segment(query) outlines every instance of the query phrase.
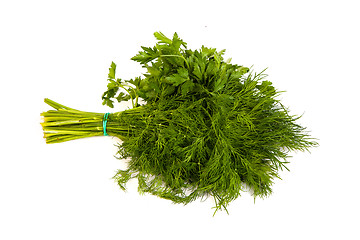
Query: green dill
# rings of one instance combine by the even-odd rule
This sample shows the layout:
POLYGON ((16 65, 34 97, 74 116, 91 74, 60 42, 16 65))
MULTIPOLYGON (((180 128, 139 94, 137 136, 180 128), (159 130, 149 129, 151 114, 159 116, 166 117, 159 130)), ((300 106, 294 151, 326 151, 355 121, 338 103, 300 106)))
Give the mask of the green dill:
MULTIPOLYGON (((114 102, 131 101, 133 108, 109 114, 106 128, 107 134, 120 138, 118 154, 120 159, 130 158, 127 169, 118 171, 114 177, 121 189, 126 190, 126 184, 130 179, 137 178, 140 193, 150 193, 177 203, 187 204, 199 198, 213 197, 215 201, 215 211, 224 209, 244 191, 250 189, 255 198, 269 196, 275 178, 279 178, 279 171, 287 169, 286 164, 290 152, 296 150, 308 150, 318 144, 303 127, 297 124, 298 116, 290 115, 288 111, 277 98, 280 93, 266 78, 265 72, 253 73, 249 68, 226 61, 223 57, 225 50, 220 51, 203 46, 197 50, 187 49, 187 44, 175 33, 171 39, 156 31, 155 36, 158 41, 154 47, 144 47, 132 60, 139 62, 146 72, 143 76, 128 80, 116 79, 116 64, 112 63, 109 70, 107 89, 102 96, 103 104, 113 108, 114 102), (145 104, 140 104, 140 98, 145 104)), ((103 113, 84 112, 61 105, 48 99, 44 101, 55 109, 42 113, 44 134, 47 143, 55 143, 87 137, 103 135, 103 113)))

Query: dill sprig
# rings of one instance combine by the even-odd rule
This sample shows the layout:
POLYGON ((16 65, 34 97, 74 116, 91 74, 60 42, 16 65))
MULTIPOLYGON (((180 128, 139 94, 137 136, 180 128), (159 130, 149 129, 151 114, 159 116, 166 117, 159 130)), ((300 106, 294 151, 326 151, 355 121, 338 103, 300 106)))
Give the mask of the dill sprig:
MULTIPOLYGON (((143 76, 128 80, 124 80, 115 77, 116 64, 112 63, 109 70, 107 90, 102 96, 103 104, 114 108, 114 101, 120 102, 130 100, 134 108, 123 111, 109 114, 106 131, 109 135, 119 137, 122 141, 118 146, 119 159, 130 158, 127 169, 118 171, 114 178, 124 191, 130 178, 138 178, 139 192, 150 193, 177 203, 187 204, 199 198, 213 197, 215 201, 215 211, 227 208, 228 204, 240 196, 241 192, 250 189, 255 197, 264 197, 269 195, 275 178, 279 178, 279 170, 288 169, 286 165, 290 151, 298 150, 303 151, 318 145, 305 128, 296 123, 300 116, 291 115, 277 98, 280 92, 274 88, 264 72, 254 73, 248 68, 224 60, 223 55, 226 50, 218 51, 214 48, 203 47, 195 51, 187 49, 187 44, 174 33, 172 40, 158 31, 155 36, 158 41, 155 47, 144 47, 132 60, 139 62, 148 72, 143 76), (144 104, 139 104, 139 99, 144 100, 144 104)), ((43 113, 44 118, 43 127, 47 143, 61 142, 86 137, 102 135, 104 114, 78 111, 45 98, 45 102, 56 109, 43 113)))

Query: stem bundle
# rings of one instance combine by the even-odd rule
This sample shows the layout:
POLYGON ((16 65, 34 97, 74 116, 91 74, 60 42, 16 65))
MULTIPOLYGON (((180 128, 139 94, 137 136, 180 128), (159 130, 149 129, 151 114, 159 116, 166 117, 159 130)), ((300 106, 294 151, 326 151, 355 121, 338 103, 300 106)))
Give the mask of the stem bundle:
MULTIPOLYGON (((104 136, 103 122, 105 113, 100 113, 80 111, 60 104, 56 102, 46 98, 44 102, 56 109, 41 113, 41 116, 43 116, 44 120, 41 124, 44 132, 44 138, 46 139, 46 143, 58 143, 83 138, 97 136, 104 136)), ((125 117, 130 115, 132 116, 141 113, 137 107, 136 109, 132 109, 121 112, 109 114, 106 127, 106 131, 108 135, 115 136, 123 140, 130 134, 132 126, 127 123, 130 121, 120 121, 125 117)))

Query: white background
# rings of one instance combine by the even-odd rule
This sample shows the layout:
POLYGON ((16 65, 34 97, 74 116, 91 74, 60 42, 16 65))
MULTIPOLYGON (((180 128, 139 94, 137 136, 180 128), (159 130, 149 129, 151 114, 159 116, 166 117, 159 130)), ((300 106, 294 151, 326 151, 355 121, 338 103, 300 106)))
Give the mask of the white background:
POLYGON ((22 1, 10 0, 0 2, 0 102, 1 106, 0 185, 0 239, 177 239, 289 239, 360 239, 359 227, 359 114, 359 25, 360 21, 358 1, 341 0, 337 1, 184 1, 74 1, 22 1), (321 145, 310 153, 293 153, 289 167, 291 172, 281 172, 282 181, 278 180, 273 187, 274 193, 267 199, 258 199, 254 205, 252 196, 246 192, 229 206, 230 215, 220 211, 213 217, 213 200, 195 202, 186 206, 174 204, 153 196, 137 194, 137 181, 130 182, 127 192, 122 192, 111 178, 116 170, 125 166, 123 162, 114 158, 116 140, 109 137, 90 138, 61 144, 47 145, 42 137, 40 112, 51 109, 42 102, 45 96, 66 105, 83 110, 103 112, 115 111, 101 105, 101 94, 105 91, 107 74, 112 60, 118 65, 117 76, 125 79, 137 76, 143 71, 138 64, 130 60, 140 49, 140 45, 151 46, 156 42, 152 35, 156 30, 171 36, 175 31, 194 49, 204 45, 227 50, 226 57, 232 57, 232 62, 252 67, 256 72, 268 67, 268 79, 280 90, 285 90, 281 97, 284 104, 290 108, 292 114, 305 114, 299 123, 307 127, 318 140, 321 145))

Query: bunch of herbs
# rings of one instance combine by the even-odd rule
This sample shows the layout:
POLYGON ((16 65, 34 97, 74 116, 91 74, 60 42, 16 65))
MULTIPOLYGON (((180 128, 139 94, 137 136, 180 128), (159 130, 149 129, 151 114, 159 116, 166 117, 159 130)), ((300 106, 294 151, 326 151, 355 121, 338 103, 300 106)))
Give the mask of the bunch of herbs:
MULTIPOLYGON (((177 203, 186 204, 200 198, 214 197, 215 203, 215 210, 224 209, 244 191, 250 189, 255 198, 269 196, 275 178, 279 178, 279 171, 285 169, 289 153, 294 150, 306 150, 318 144, 303 127, 296 123, 299 117, 290 114, 277 98, 280 93, 266 78, 264 72, 254 73, 247 68, 224 60, 224 50, 218 51, 214 48, 202 47, 198 50, 187 49, 187 44, 175 33, 171 39, 160 32, 155 32, 157 43, 154 47, 145 47, 131 59, 138 62, 147 70, 144 76, 128 80, 116 78, 116 64, 112 63, 109 71, 107 89, 102 96, 103 104, 114 108, 114 102, 132 101, 132 108, 124 111, 112 113, 108 116, 106 130, 109 135, 120 138, 118 155, 120 159, 130 158, 127 169, 118 170, 114 178, 122 189, 126 190, 126 183, 133 178, 138 178, 138 190, 142 193, 150 193, 177 203), (140 98, 145 104, 140 104, 140 98)), ((56 109, 42 113, 44 120, 43 125, 45 137, 48 143, 54 143, 86 137, 103 135, 104 114, 84 112, 67 107, 45 98, 45 102, 56 109)))

